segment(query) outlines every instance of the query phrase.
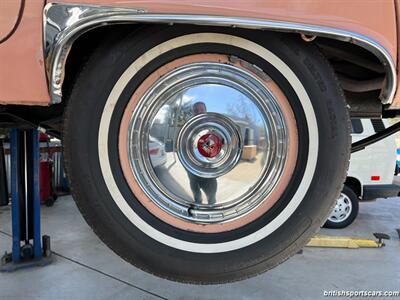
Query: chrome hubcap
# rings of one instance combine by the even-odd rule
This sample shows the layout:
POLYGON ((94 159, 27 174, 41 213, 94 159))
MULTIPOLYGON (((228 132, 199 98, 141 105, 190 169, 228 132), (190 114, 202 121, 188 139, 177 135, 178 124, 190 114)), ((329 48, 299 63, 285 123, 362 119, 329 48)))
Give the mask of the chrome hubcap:
POLYGON ((288 135, 286 122, 276 98, 261 80, 251 72, 230 64, 215 62, 197 62, 184 65, 169 72, 154 82, 141 97, 132 115, 128 132, 128 151, 130 167, 138 183, 149 199, 170 215, 193 223, 206 224, 221 223, 242 217, 253 210, 269 196, 276 186, 286 164, 288 151, 288 135), (155 143, 160 147, 160 152, 154 151, 155 143))
POLYGON ((346 194, 342 193, 341 193, 340 197, 337 199, 336 204, 328 220, 332 222, 337 223, 341 222, 347 219, 350 215, 352 211, 352 204, 350 199, 346 194))

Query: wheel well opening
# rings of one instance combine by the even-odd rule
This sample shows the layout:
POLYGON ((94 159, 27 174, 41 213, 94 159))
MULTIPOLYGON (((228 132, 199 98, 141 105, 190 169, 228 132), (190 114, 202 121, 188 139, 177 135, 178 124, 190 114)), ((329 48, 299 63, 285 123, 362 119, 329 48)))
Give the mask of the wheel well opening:
POLYGON ((69 94, 74 83, 77 75, 83 66, 85 62, 96 49, 105 42, 105 38, 111 35, 117 35, 123 38, 123 36, 135 31, 139 26, 143 28, 143 25, 135 24, 117 24, 115 25, 108 25, 95 28, 83 34, 74 42, 68 55, 65 67, 65 75, 62 88, 63 96, 63 102, 68 99, 69 94))
POLYGON ((385 69, 381 61, 373 54, 367 50, 357 45, 347 42, 321 37, 319 37, 314 41, 320 50, 330 63, 336 74, 343 90, 350 108, 350 113, 352 117, 377 117, 381 116, 382 110, 382 105, 380 100, 380 96, 385 84, 385 69))
POLYGON ((352 177, 347 177, 347 178, 344 184, 353 190, 359 198, 361 195, 361 183, 356 178, 352 177))
MULTIPOLYGON (((350 109, 350 113, 352 117, 380 117, 382 113, 382 105, 379 98, 385 83, 385 69, 381 61, 372 53, 358 45, 330 38, 322 37, 317 37, 310 42, 314 44, 319 48, 321 52, 327 59, 335 72, 344 91, 346 99, 350 109)), ((63 102, 67 97, 76 76, 84 62, 99 45, 104 42, 106 36, 118 34, 121 38, 125 35, 145 26, 171 26, 171 25, 135 24, 115 24, 95 28, 81 35, 74 43, 68 56, 65 68, 65 74, 63 86, 63 102)), ((285 33, 293 37, 297 35, 300 39, 300 35, 293 33, 285 33)), ((174 26, 190 26, 188 25, 173 25, 174 26)))

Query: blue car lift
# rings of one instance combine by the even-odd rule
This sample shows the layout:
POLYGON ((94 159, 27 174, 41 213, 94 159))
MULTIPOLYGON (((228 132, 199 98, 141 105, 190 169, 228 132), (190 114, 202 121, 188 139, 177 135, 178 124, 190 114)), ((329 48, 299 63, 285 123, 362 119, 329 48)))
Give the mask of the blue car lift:
POLYGON ((41 236, 40 209, 40 184, 39 180, 40 160, 39 135, 37 130, 31 129, 12 129, 10 139, 11 161, 11 203, 12 225, 12 253, 5 253, 1 260, 0 271, 10 272, 22 268, 49 264, 52 260, 50 245, 50 236, 41 236))

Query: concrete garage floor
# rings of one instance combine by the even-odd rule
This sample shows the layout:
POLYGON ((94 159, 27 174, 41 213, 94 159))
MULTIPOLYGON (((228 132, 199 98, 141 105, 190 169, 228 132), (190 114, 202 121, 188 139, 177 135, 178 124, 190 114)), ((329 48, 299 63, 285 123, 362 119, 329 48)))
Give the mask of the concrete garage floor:
MULTIPOLYGON (((251 279, 230 284, 213 286, 198 286, 176 283, 154 277, 135 268, 121 259, 105 246, 94 234, 81 217, 71 197, 67 196, 59 198, 53 207, 42 207, 43 233, 51 236, 53 249, 56 254, 56 261, 49 266, 20 270, 13 273, 0 273, 0 299, 161 299, 324 299, 323 290, 398 290, 400 286, 400 241, 395 228, 400 228, 400 198, 379 199, 375 202, 361 203, 359 217, 351 226, 343 230, 321 230, 323 234, 371 237, 373 232, 386 232, 392 237, 385 248, 378 249, 334 249, 308 248, 273 270, 251 279)), ((0 254, 11 248, 10 228, 10 207, 0 208, 0 254)))

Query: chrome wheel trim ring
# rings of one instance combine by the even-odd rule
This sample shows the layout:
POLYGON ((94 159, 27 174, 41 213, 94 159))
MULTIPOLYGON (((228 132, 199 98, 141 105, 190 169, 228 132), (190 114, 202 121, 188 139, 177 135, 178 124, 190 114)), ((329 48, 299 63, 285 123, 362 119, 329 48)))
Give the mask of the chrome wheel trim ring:
POLYGON ((305 196, 311 183, 317 163, 319 144, 318 127, 312 103, 303 85, 294 73, 280 58, 267 49, 258 44, 246 39, 227 34, 213 33, 197 33, 180 36, 164 42, 146 52, 132 63, 120 77, 112 90, 106 102, 100 122, 98 138, 99 162, 105 183, 114 201, 121 211, 131 223, 148 236, 167 246, 180 250, 197 253, 221 253, 236 250, 253 244, 265 238, 282 226, 296 210, 305 196), (269 223, 255 232, 251 233, 244 237, 226 242, 212 243, 199 243, 182 240, 168 235, 156 229, 141 218, 129 205, 119 189, 111 169, 108 148, 108 137, 111 119, 116 104, 124 89, 132 77, 152 60, 161 54, 173 49, 199 43, 215 43, 243 48, 263 58, 270 63, 287 78, 298 97, 304 111, 308 127, 309 142, 307 162, 303 177, 290 203, 282 210, 278 216, 269 223))
MULTIPOLYGON (((129 162, 136 179, 147 196, 160 207, 175 217, 187 220, 194 223, 209 224, 223 223, 243 216, 255 209, 267 198, 278 182, 286 163, 288 139, 287 134, 287 126, 279 106, 271 92, 254 75, 235 66, 223 63, 207 62, 198 62, 182 66, 164 75, 149 88, 140 100, 131 118, 128 135, 129 162), (253 110, 259 110, 255 117, 263 119, 258 126, 265 125, 265 132, 263 137, 267 142, 267 148, 261 151, 265 153, 264 165, 259 177, 251 185, 242 183, 244 192, 233 199, 219 199, 220 195, 216 194, 216 204, 199 204, 193 199, 181 197, 184 188, 181 184, 185 178, 178 178, 171 185, 169 179, 165 179, 165 174, 158 175, 149 158, 148 142, 153 125, 159 114, 176 102, 181 103, 187 90, 192 88, 215 89, 219 87, 234 89, 246 95, 248 101, 247 105, 254 105, 253 110)), ((177 142, 177 153, 181 163, 190 174, 190 187, 194 176, 198 182, 203 182, 207 179, 219 177, 212 185, 220 186, 228 175, 222 176, 235 167, 240 158, 241 150, 241 138, 232 119, 226 115, 221 115, 221 110, 217 112, 206 113, 194 117, 188 120, 179 131, 177 142), (213 168, 208 168, 209 164, 206 157, 203 161, 195 159, 195 154, 185 153, 183 145, 189 144, 190 149, 194 146, 192 139, 197 137, 196 127, 201 132, 208 129, 210 124, 224 136, 232 141, 236 141, 234 145, 227 145, 228 155, 224 155, 213 168), (188 131, 196 136, 187 136, 188 131)), ((178 108, 173 110, 180 111, 184 108, 179 104, 178 108)), ((172 121, 168 121, 163 127, 168 126, 172 121)), ((242 182, 236 182, 239 187, 242 182)), ((187 186, 185 191, 190 192, 187 186)))
MULTIPOLYGON (((284 94, 280 89, 266 74, 262 74, 257 70, 247 68, 249 64, 235 57, 221 54, 194 54, 192 55, 184 56, 167 63, 151 73, 136 89, 125 108, 124 114, 120 123, 119 144, 119 157, 125 178, 131 190, 141 204, 152 214, 162 221, 168 224, 186 231, 200 232, 205 233, 214 233, 233 230, 243 226, 252 222, 267 212, 279 199, 286 188, 293 173, 296 164, 298 147, 298 136, 295 118, 290 105, 284 94), (198 223, 187 221, 182 218, 177 218, 168 213, 157 205, 144 193, 142 188, 139 184, 130 167, 130 162, 128 152, 129 143, 125 143, 129 138, 128 130, 132 117, 140 101, 157 80, 182 66, 186 66, 195 62, 198 63, 210 62, 223 63, 235 66, 253 74, 257 77, 261 75, 260 80, 274 95, 280 104, 280 108, 284 111, 285 119, 288 126, 289 143, 288 150, 289 155, 280 179, 268 198, 261 202, 257 208, 243 215, 239 218, 234 218, 225 222, 213 223, 198 223)), ((244 174, 240 172, 240 179, 244 174)), ((203 102, 202 109, 206 108, 203 102)), ((210 104, 215 104, 212 100, 210 104)))
POLYGON ((336 223, 340 223, 348 219, 352 212, 352 204, 351 200, 346 194, 342 193, 341 193, 339 198, 337 199, 336 204, 328 219, 331 222, 336 223))

